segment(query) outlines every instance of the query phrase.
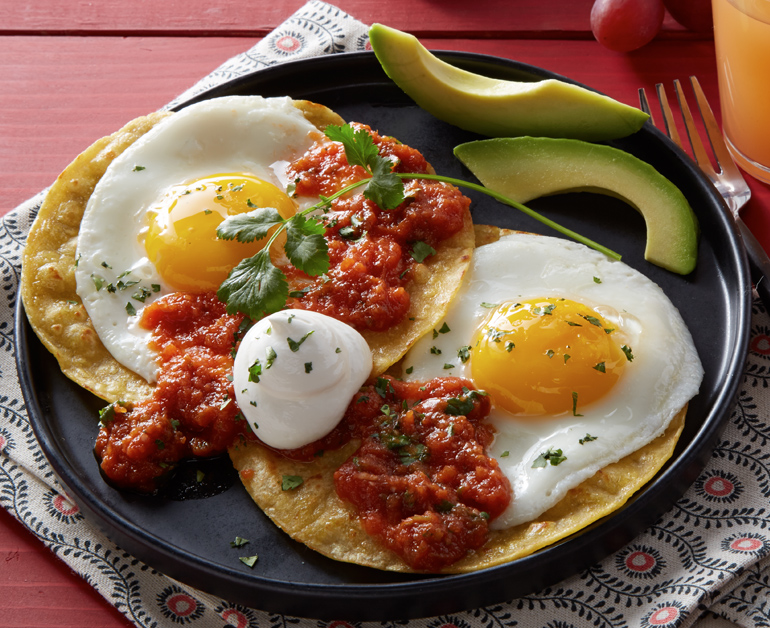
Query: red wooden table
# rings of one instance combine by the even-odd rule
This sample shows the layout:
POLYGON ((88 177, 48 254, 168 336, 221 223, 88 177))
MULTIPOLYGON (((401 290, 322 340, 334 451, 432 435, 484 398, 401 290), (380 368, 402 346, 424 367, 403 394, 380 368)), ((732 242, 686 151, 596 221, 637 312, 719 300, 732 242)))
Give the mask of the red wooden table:
MULTIPOLYGON (((0 216, 51 183, 72 158, 96 139, 115 130, 130 119, 160 107, 230 57, 245 50, 298 9, 305 0, 276 0, 271 3, 245 3, 235 0, 149 0, 84 2, 78 1, 33 0, 26 2, 0 2, 0 188, 0 216)), ((391 0, 387 3, 371 0, 339 0, 334 4, 365 23, 380 22, 418 34, 428 47, 478 52, 501 56, 540 66, 587 84, 629 104, 636 104, 638 86, 653 92, 655 83, 697 75, 714 106, 718 109, 714 47, 710 37, 687 32, 667 16, 662 33, 653 43, 631 54, 608 52, 593 40, 588 26, 592 0, 536 0, 469 2, 465 0, 391 0)), ((132 625, 53 555, 28 531, 0 508, 0 628, 124 626, 132 625)), ((766 248, 770 251, 770 187, 748 177, 754 196, 744 211, 744 219, 766 248)))

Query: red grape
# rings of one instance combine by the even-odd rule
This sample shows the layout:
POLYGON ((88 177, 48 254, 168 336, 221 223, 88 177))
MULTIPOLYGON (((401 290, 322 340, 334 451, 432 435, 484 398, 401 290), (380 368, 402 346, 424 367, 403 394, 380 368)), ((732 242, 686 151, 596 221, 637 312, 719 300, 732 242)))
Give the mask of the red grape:
POLYGON ((591 11, 591 28, 596 39, 604 46, 614 51, 625 52, 639 48, 653 39, 660 29, 664 16, 665 10, 662 0, 596 0, 591 11))
POLYGON ((665 6, 673 18, 680 24, 690 30, 698 32, 710 32, 713 28, 713 20, 710 0, 663 0, 665 6))

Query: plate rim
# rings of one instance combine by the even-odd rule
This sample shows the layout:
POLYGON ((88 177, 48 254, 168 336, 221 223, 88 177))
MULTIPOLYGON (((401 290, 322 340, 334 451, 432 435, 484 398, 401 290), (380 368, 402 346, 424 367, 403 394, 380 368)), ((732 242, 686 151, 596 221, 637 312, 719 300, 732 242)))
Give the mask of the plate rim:
MULTIPOLYGON (((238 586, 246 577, 251 585, 273 598, 259 609, 291 615, 323 619, 344 616, 359 620, 393 619, 393 607, 399 608, 399 618, 409 619, 453 612, 508 599, 501 572, 510 571, 514 565, 526 568, 534 561, 549 564, 561 561, 559 549, 567 543, 589 546, 598 539, 599 529, 617 532, 617 525, 609 525, 619 512, 630 511, 630 515, 650 519, 641 512, 645 500, 641 498, 652 488, 667 495, 667 511, 680 492, 681 477, 689 478, 688 485, 695 480, 710 454, 713 442, 729 416, 729 409, 739 389, 740 377, 730 377, 696 434, 675 460, 670 462, 624 507, 566 539, 513 562, 466 574, 430 575, 403 582, 366 584, 298 583, 262 578, 257 574, 246 574, 226 565, 213 565, 227 586, 238 586), (321 597, 328 602, 330 593, 343 597, 348 603, 342 611, 315 606, 321 597), (429 597, 428 602, 410 603, 416 592, 429 597), (435 608, 439 598, 453 597, 452 603, 435 608), (703 450, 700 456, 694 456, 693 449, 703 450), (485 595, 469 590, 483 588, 485 595), (703 439, 711 443, 704 448, 703 439), (720 413, 722 418, 709 418, 720 413)), ((82 486, 73 470, 58 457, 59 448, 48 432, 28 364, 22 364, 30 341, 39 342, 29 326, 19 292, 15 316, 15 330, 21 349, 16 352, 17 369, 32 427, 42 449, 63 485, 74 494, 79 506, 89 513, 93 521, 116 543, 115 536, 131 544, 150 541, 156 544, 164 562, 184 559, 204 569, 211 569, 211 563, 200 556, 191 556, 178 546, 170 546, 160 537, 114 513, 111 518, 92 504, 86 487, 82 486), (115 523, 126 525, 122 530, 115 530, 115 523)), ((745 251, 736 226, 725 214, 721 221, 730 238, 730 249, 744 298, 739 300, 735 318, 737 345, 727 370, 731 373, 742 372, 749 340, 751 308, 748 267, 745 251)), ((274 74, 291 75, 298 68, 332 65, 375 57, 370 51, 321 56, 281 63, 254 71, 211 88, 176 106, 174 111, 192 103, 226 94, 274 74)), ((556 78, 575 85, 587 86, 539 67, 491 55, 457 51, 437 51, 438 56, 446 60, 511 68, 533 76, 556 78)), ((646 122, 643 132, 650 133, 676 154, 690 173, 709 186, 714 201, 722 202, 713 186, 681 150, 652 125, 646 122)), ((185 578, 178 573, 171 576, 205 590, 207 578, 185 578)), ((154 565, 131 548, 126 547, 132 554, 147 564, 154 565)))

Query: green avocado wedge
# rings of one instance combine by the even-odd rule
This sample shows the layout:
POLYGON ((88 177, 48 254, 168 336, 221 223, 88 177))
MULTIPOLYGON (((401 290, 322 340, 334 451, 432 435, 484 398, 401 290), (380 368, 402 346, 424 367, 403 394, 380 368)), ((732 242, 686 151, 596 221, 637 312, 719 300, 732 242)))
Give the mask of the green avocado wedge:
POLYGON ((602 193, 620 198, 639 211, 644 218, 647 230, 645 260, 679 274, 688 274, 694 270, 697 260, 698 223, 690 205, 679 189, 650 165, 619 149, 576 140, 533 137, 514 138, 498 138, 461 144, 454 149, 454 154, 487 188, 521 203, 546 195, 579 191, 602 193))
POLYGON ((386 74, 421 107, 436 117, 461 128, 491 137, 531 136, 562 137, 596 141, 603 141, 627 136, 639 130, 649 116, 640 110, 578 86, 552 79, 535 82, 520 82, 495 79, 472 73, 447 64, 429 52, 414 36, 380 24, 373 24, 369 31, 370 43, 386 74))

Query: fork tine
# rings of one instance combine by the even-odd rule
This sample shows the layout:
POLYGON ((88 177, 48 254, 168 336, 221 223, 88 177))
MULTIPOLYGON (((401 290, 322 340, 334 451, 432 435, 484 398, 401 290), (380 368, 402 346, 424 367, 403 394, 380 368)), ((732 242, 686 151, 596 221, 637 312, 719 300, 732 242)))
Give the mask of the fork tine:
POLYGON ((653 126, 657 126, 654 117, 650 108, 648 99, 644 88, 639 88, 638 91, 640 105, 640 109, 645 113, 646 113, 650 116, 650 120, 653 126))
POLYGON ((742 176, 728 150, 712 110, 700 85, 696 77, 691 75, 690 81, 696 97, 697 105, 703 121, 709 141, 721 171, 732 178, 736 178, 742 176))
POLYGON ((667 135, 681 148, 684 150, 676 125, 674 117, 669 105, 664 85, 661 83, 656 84, 656 89, 662 113, 664 118, 664 122, 667 135))
POLYGON ((695 161, 713 182, 717 184, 717 175, 713 167, 703 144, 701 140, 691 112, 679 80, 675 79, 674 84, 678 102, 684 121, 689 141, 692 148, 695 161))

